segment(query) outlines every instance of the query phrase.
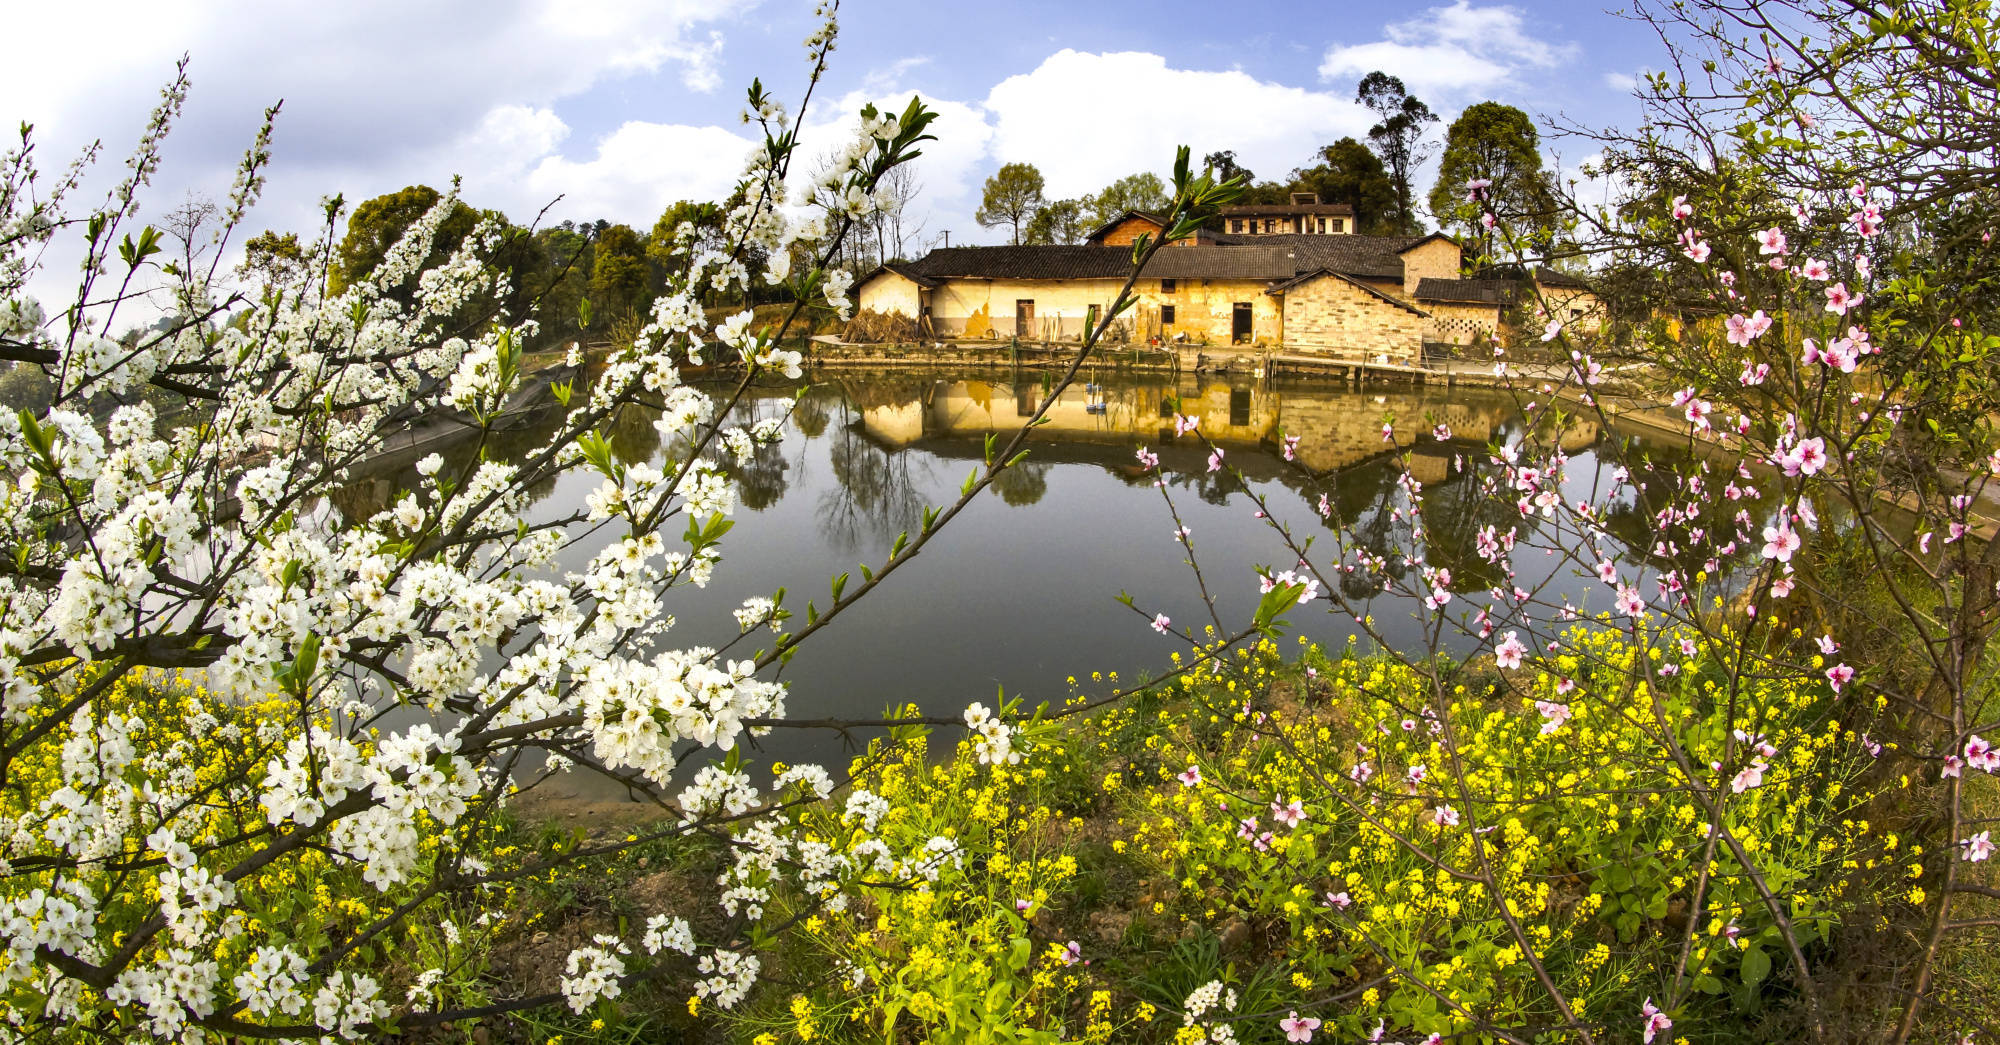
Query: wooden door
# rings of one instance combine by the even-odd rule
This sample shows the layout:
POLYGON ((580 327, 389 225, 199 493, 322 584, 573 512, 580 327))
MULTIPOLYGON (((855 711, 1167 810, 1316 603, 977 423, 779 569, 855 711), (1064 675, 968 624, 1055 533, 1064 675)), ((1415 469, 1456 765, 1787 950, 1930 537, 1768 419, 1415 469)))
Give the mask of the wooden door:
POLYGON ((1034 311, 1034 303, 1032 299, 1016 299, 1016 331, 1017 337, 1026 338, 1032 337, 1033 333, 1034 311))

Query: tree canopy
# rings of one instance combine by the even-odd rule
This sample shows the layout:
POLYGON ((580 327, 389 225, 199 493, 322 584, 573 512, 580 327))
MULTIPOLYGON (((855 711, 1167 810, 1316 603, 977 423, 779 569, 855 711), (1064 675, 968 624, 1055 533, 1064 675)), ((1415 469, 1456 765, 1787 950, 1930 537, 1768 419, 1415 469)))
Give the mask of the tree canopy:
MULTIPOLYGON (((338 246, 335 265, 329 277, 330 291, 337 294, 370 275, 401 236, 438 202, 442 195, 431 186, 419 184, 369 199, 356 207, 349 220, 347 232, 338 246)), ((456 202, 440 227, 433 249, 423 264, 427 268, 441 264, 477 223, 477 213, 463 202, 456 202)))
POLYGON ((982 227, 993 228, 1005 225, 1011 227, 1014 244, 1020 244, 1025 225, 1044 202, 1045 180, 1039 169, 1028 163, 1007 163, 985 182, 982 203, 974 218, 982 227))
POLYGON ((1348 203, 1355 208, 1357 230, 1366 233, 1402 231, 1406 228, 1397 221, 1398 200, 1394 185, 1381 160, 1365 146, 1351 137, 1346 137, 1321 149, 1318 164, 1294 172, 1293 186, 1299 191, 1315 192, 1323 203, 1348 203))
POLYGON ((1393 230, 1403 232, 1420 231, 1420 224, 1415 216, 1411 183, 1413 172, 1429 158, 1423 150, 1428 125, 1439 119, 1425 103, 1409 94, 1401 80, 1376 70, 1363 77, 1357 89, 1357 100, 1376 114, 1379 121, 1369 130, 1369 139, 1395 190, 1393 230))
POLYGON ((1108 221, 1129 210, 1153 212, 1164 208, 1169 199, 1163 182, 1158 176, 1149 172, 1140 172, 1118 179, 1090 199, 1091 221, 1099 224, 1108 221))
POLYGON ((1055 201, 1046 204, 1037 211, 1026 227, 1025 242, 1029 244, 1044 245, 1048 244, 1065 245, 1081 243, 1094 228, 1084 201, 1071 199, 1055 201))
POLYGON ((1489 101, 1469 106, 1448 128, 1437 180, 1429 196, 1430 208, 1442 225, 1457 228, 1476 238, 1486 238, 1481 215, 1486 209, 1544 241, 1551 234, 1554 217, 1553 185, 1543 167, 1537 127, 1527 113, 1510 105, 1489 101), (1467 185, 1477 179, 1489 182, 1483 208, 1466 201, 1467 185))

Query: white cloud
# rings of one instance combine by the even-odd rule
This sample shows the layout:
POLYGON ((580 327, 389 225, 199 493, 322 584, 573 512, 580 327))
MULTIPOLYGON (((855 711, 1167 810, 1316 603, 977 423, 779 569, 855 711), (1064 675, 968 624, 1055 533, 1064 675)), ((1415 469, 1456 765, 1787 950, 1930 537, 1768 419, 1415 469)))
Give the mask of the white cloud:
POLYGON ((1205 71, 1170 68, 1162 56, 1137 52, 1093 54, 1064 49, 1046 59, 1035 70, 1003 80, 990 91, 984 105, 993 124, 992 155, 997 162, 1027 161, 1042 169, 1050 196, 1063 199, 1096 192, 1117 178, 1140 171, 1169 172, 1177 144, 1191 145, 1196 163, 1207 151, 1234 149, 1239 162, 1266 177, 1279 177, 1311 157, 1315 149, 1341 136, 1362 134, 1371 121, 1368 112, 1344 96, 1263 81, 1242 71, 1205 71))
POLYGON ((885 85, 895 79, 870 76, 865 87, 824 105, 801 133, 800 153, 793 167, 795 185, 803 184, 820 158, 847 145, 856 129, 857 113, 868 103, 892 114, 901 114, 913 95, 938 116, 927 131, 937 139, 919 144, 920 156, 911 163, 921 187, 908 224, 923 222, 927 239, 949 228, 957 241, 970 241, 977 228, 969 217, 978 204, 982 183, 992 165, 990 147, 995 133, 986 111, 975 103, 940 98, 919 89, 899 89, 885 85))
POLYGON ((1551 42, 1534 34, 1520 9, 1509 6, 1473 6, 1469 0, 1457 0, 1448 7, 1433 8, 1415 18, 1384 27, 1385 40, 1330 47, 1317 70, 1322 80, 1350 84, 1371 71, 1380 70, 1400 78, 1413 94, 1450 105, 1473 94, 1487 93, 1515 84, 1520 73, 1530 69, 1553 69, 1577 52, 1573 44, 1551 42))
POLYGON ((722 201, 733 191, 753 141, 721 127, 627 122, 598 142, 594 157, 580 161, 557 155, 544 156, 526 175, 522 188, 527 198, 548 201, 561 194, 565 197, 551 212, 551 219, 572 218, 587 220, 600 217, 631 223, 643 233, 669 204, 682 199, 722 201))
POLYGON ((1622 92, 1630 92, 1635 89, 1638 83, 1637 77, 1632 74, 1620 72, 1606 72, 1602 78, 1605 85, 1612 90, 1622 92))
MULTIPOLYGON (((663 123, 651 134, 624 127, 604 137, 596 157, 548 162, 570 135, 563 113, 603 106, 580 96, 611 82, 630 81, 670 105, 678 88, 704 93, 719 87, 723 37, 714 27, 757 0, 496 0, 411 3, 406 0, 129 0, 113 3, 27 5, 8 20, 17 37, 47 45, 13 48, 0 69, 0 126, 26 119, 36 123, 44 167, 56 168, 94 137, 107 142, 93 184, 108 185, 176 58, 188 54, 193 88, 184 117, 166 144, 166 162, 148 198, 155 209, 191 188, 219 196, 265 105, 283 98, 265 196, 246 229, 316 229, 321 195, 342 191, 350 204, 417 182, 442 186, 453 173, 465 174, 468 200, 525 220, 558 192, 569 192, 577 207, 656 198, 684 188, 705 191, 714 178, 690 179, 686 168, 718 165, 730 176, 745 146, 663 123), (542 171, 597 180, 550 189, 542 171), (663 143, 683 141, 687 155, 663 143)), ((69 268, 59 244, 45 268, 45 280, 69 268)), ((644 210, 603 216, 651 220, 644 210)), ((94 199, 101 186, 75 199, 94 199)))

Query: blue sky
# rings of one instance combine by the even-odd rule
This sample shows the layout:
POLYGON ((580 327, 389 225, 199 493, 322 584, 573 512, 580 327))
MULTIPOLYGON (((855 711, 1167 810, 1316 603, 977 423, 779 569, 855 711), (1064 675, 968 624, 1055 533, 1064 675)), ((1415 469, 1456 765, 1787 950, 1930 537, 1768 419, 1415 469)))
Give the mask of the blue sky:
MULTIPOLYGON (((107 144, 99 184, 108 185, 175 57, 190 53, 194 92, 144 216, 155 217, 190 188, 220 196, 265 104, 284 98, 268 192, 250 226, 311 231, 320 196, 341 191, 351 203, 408 184, 464 175, 466 199, 524 220, 560 194, 552 218, 609 218, 647 228, 667 202, 724 194, 750 142, 736 116, 752 75, 794 100, 803 83, 803 41, 816 23, 805 0, 349 0, 343 3, 154 0, 144 3, 41 4, 11 17, 23 38, 43 41, 0 68, 0 120, 34 119, 51 169, 94 137, 107 144)), ((949 228, 954 243, 1000 241, 971 222, 981 181, 1004 161, 1035 162, 1057 196, 1082 195, 1135 170, 1166 170, 1176 144, 1232 150, 1261 176, 1281 176, 1327 141, 1364 133, 1370 119, 1351 101, 1355 81, 1371 68, 1398 74, 1447 121, 1466 105, 1489 98, 1594 124, 1634 122, 1629 78, 1661 60, 1651 31, 1589 2, 1514 4, 1461 0, 1319 4, 1231 1, 961 3, 848 0, 831 73, 806 121, 808 149, 831 148, 865 100, 904 102, 916 92, 941 111, 938 141, 918 164, 924 191, 916 207, 927 238, 949 228)), ((1587 142, 1548 142, 1568 168, 1590 154, 1587 142)))

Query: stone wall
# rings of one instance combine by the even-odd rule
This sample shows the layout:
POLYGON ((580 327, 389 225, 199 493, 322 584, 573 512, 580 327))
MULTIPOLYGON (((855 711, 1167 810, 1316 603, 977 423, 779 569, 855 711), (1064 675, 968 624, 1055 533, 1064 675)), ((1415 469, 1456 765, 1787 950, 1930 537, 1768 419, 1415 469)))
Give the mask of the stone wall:
POLYGON ((1552 318, 1560 319, 1575 333, 1597 333, 1608 314, 1603 302, 1594 293, 1582 288, 1552 286, 1538 282, 1537 286, 1552 318))
POLYGON ((1391 362, 1414 362, 1424 339, 1424 318, 1416 312, 1386 301, 1340 278, 1324 276, 1289 288, 1283 296, 1284 348, 1288 353, 1317 354, 1370 359, 1386 354, 1391 362))
POLYGON ((1406 296, 1414 295, 1418 281, 1424 278, 1457 279, 1461 276, 1461 252, 1456 243, 1438 237, 1400 254, 1404 265, 1403 289, 1406 296))

